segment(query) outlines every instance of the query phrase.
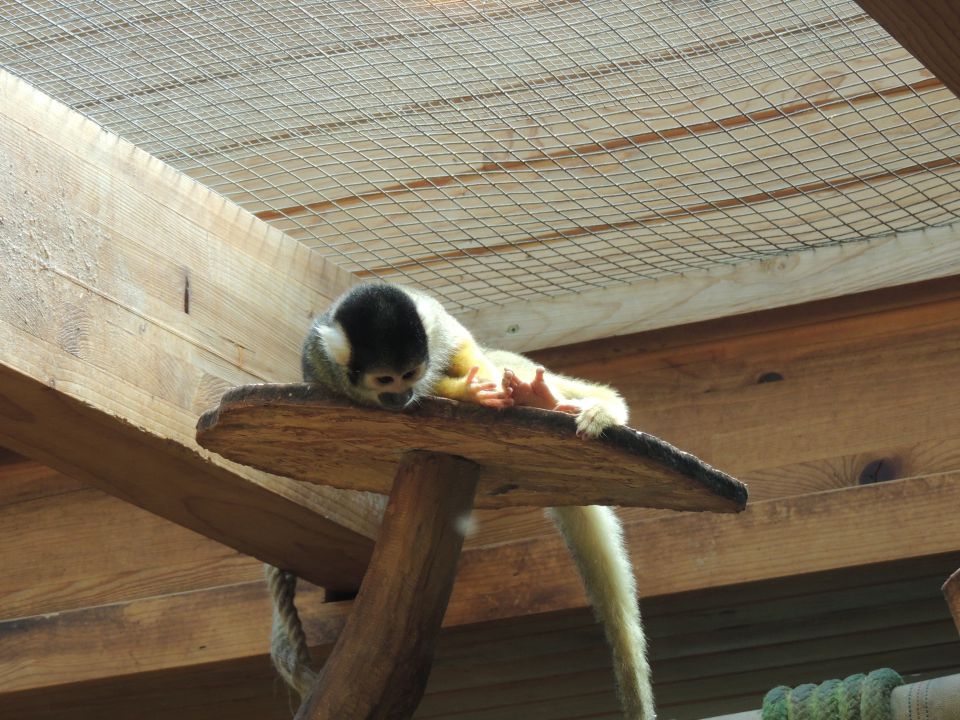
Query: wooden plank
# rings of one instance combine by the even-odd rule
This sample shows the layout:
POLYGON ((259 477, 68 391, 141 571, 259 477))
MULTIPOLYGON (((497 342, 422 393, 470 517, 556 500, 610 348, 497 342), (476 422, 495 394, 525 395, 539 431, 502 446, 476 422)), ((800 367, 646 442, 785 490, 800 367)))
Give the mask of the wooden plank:
POLYGON ((120 602, 139 598, 262 579, 262 564, 252 558, 99 491, 91 488, 0 506, 0 566, 4 569, 3 592, 0 596, 0 618, 16 618, 120 602))
MULTIPOLYGON (((951 398, 960 392, 955 360, 960 344, 960 279, 947 279, 792 307, 537 352, 532 356, 551 369, 617 386, 632 408, 631 425, 665 439, 747 482, 753 501, 854 486, 863 481, 911 477, 960 469, 960 417, 951 398)), ((551 525, 537 512, 510 510, 476 514, 476 529, 467 546, 502 542, 551 533, 551 525)), ((651 513, 630 509, 621 512, 630 519, 649 518, 651 513)))
POLYGON ((181 667, 190 667, 253 654, 262 655, 269 647, 270 602, 263 582, 254 582, 206 591, 197 591, 9 621, 2 624, 5 646, 0 682, 6 694, 29 688, 46 688, 71 683, 181 667), (118 652, 124 636, 137 640, 118 652), (250 627, 253 632, 236 632, 242 627, 250 627))
POLYGON ((858 4, 953 91, 955 95, 960 95, 960 8, 948 0, 921 0, 911 3, 908 9, 894 0, 857 0, 858 4))
MULTIPOLYGON (((945 439, 898 446, 880 446, 873 451, 777 467, 750 470, 740 476, 750 489, 750 502, 754 502, 852 487, 869 482, 878 482, 960 470, 960 440, 945 439)), ((474 548, 551 534, 555 530, 552 522, 542 513, 526 508, 506 508, 493 511, 480 509, 474 513, 468 547, 474 548)), ((670 516, 670 512, 636 508, 621 508, 617 511, 624 520, 641 521, 670 516)))
POLYGON ((864 453, 879 457, 904 446, 952 441, 960 424, 960 411, 948 400, 952 388, 960 386, 954 371, 956 352, 960 345, 960 299, 867 315, 733 339, 692 345, 683 350, 652 352, 637 356, 608 357, 602 368, 606 378, 619 387, 634 411, 630 422, 738 475, 864 453), (782 379, 772 382, 764 381, 771 374, 782 379))
POLYGON ((960 274, 960 227, 953 225, 787 255, 638 283, 531 302, 509 303, 494 308, 461 313, 457 316, 483 342, 493 347, 527 351, 716 318, 960 274))
POLYGON ((86 488, 84 484, 47 467, 11 452, 11 457, 20 459, 0 465, 0 513, 6 506, 53 495, 72 492, 86 488))
MULTIPOLYGON (((291 714, 265 659, 270 608, 262 582, 193 592, 0 624, 0 635, 8 651, 0 660, 4 691, 0 696, 0 714, 32 720, 67 707, 79 707, 82 717, 132 717, 124 712, 131 695, 166 692, 165 711, 190 714, 245 692, 250 707, 238 709, 237 718, 283 718, 291 714)), ((808 670, 832 656, 857 669, 872 667, 869 653, 900 652, 900 670, 931 669, 931 658, 949 620, 938 595, 937 578, 958 561, 956 555, 773 583, 644 600, 661 700, 672 708, 709 701, 711 688, 730 678, 726 689, 743 688, 751 672, 773 669, 781 681, 796 682, 798 662, 808 670), (716 661, 730 652, 731 668, 716 661), (845 642, 846 652, 835 652, 845 642)), ((473 712, 484 718, 531 703, 531 717, 553 718, 540 703, 613 701, 604 641, 588 610, 583 610, 448 629, 441 638, 436 665, 420 717, 454 717, 457 712, 473 712)), ((316 641, 315 659, 324 658, 351 604, 323 604, 321 592, 306 588, 300 599, 309 636, 316 641)), ((959 662, 954 642, 953 667, 959 662)))
MULTIPOLYGON (((960 473, 948 473, 752 504, 738 516, 677 514, 653 520, 627 523, 625 531, 638 579, 641 597, 768 579, 960 550, 952 518, 942 510, 960 504, 960 473)), ((465 551, 447 614, 451 624, 467 617, 476 620, 584 606, 583 590, 573 572, 562 540, 554 536, 465 551)))
POLYGON ((0 443, 170 519, 265 560, 296 562, 298 573, 334 587, 355 588, 368 558, 378 509, 326 489, 304 488, 285 480, 229 466, 198 451, 191 437, 198 412, 231 384, 298 375, 299 344, 309 317, 350 280, 291 240, 4 72, 0 77, 0 203, 5 209, 0 231, 0 367, 0 443))
MULTIPOLYGON (((272 480, 262 483, 216 464, 193 449, 146 432, 100 410, 0 365, 0 383, 4 388, 4 415, 0 416, 0 436, 8 444, 102 490, 262 560, 294 567, 301 576, 333 588, 349 589, 359 584, 372 544, 368 538, 347 531, 319 515, 322 505, 305 493, 301 502, 273 490, 272 480)), ((84 386, 84 390, 107 392, 109 388, 84 386)), ((31 343, 25 342, 19 346, 29 352, 31 343)), ((82 367, 80 362, 63 363, 82 367)))
MULTIPOLYGON (((307 47, 234 59, 244 70, 219 66, 197 75, 190 62, 210 63, 201 42, 183 46, 182 64, 154 78, 87 76, 73 90, 78 108, 123 131, 306 242, 315 243, 349 269, 393 276, 394 269, 466 306, 582 291, 639 276, 696 271, 698 267, 950 221, 957 213, 956 198, 949 191, 960 176, 956 97, 854 4, 789 11, 781 5, 753 1, 678 15, 672 7, 624 11, 608 1, 593 9, 566 0, 537 5, 515 15, 486 8, 423 8, 385 33, 359 38, 357 27, 318 30, 307 47), (252 106, 239 124, 223 115, 230 107, 210 102, 210 86, 233 97, 256 96, 295 110, 284 116, 252 106), (445 69, 466 30, 476 46, 463 66, 440 79, 431 63, 445 69), (304 102, 303 93, 321 76, 329 92, 348 89, 349 102, 304 102), (515 41, 521 31, 538 38, 507 62, 500 48, 515 41), (586 40, 540 41, 554 22, 586 40), (404 43, 414 43, 424 55, 412 64, 397 60, 404 43), (172 135, 159 137, 144 112, 146 106, 172 135), (197 122, 230 132, 197 134, 197 122), (476 74, 476 63, 496 70, 476 74), (275 83, 278 71, 291 82, 275 83)), ((13 52, 62 52, 92 33, 105 32, 106 43, 135 42, 145 64, 164 56, 163 37, 142 30, 156 21, 131 10, 129 23, 77 22, 77 35, 41 23, 13 52)), ((281 10, 268 3, 243 14, 269 40, 286 30, 272 20, 281 10)), ((235 25, 213 10, 202 18, 169 16, 174 25, 206 22, 239 41, 235 25)), ((385 9, 358 8, 354 21, 383 28, 385 9)))

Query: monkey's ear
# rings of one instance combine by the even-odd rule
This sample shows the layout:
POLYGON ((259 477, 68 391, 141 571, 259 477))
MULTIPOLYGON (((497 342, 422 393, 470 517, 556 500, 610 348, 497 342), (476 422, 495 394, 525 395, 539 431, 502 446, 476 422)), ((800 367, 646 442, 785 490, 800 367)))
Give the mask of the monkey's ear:
POLYGON ((432 337, 437 323, 438 313, 436 301, 431 298, 420 296, 413 296, 413 298, 417 311, 428 337, 432 337))
POLYGON ((351 354, 351 346, 348 338, 339 323, 334 323, 330 325, 324 325, 318 328, 318 332, 329 357, 335 361, 338 365, 346 366, 349 362, 351 354))

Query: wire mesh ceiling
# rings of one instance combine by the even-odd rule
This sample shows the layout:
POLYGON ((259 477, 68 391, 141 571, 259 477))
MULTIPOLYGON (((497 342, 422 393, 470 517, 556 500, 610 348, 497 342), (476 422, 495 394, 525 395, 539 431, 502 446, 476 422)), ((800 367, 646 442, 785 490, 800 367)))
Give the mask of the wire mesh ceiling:
POLYGON ((513 0, 252 0, 0 1, 0 65, 250 210, 359 276, 417 283, 462 308, 569 293, 955 221, 960 211, 960 101, 850 0, 513 0))

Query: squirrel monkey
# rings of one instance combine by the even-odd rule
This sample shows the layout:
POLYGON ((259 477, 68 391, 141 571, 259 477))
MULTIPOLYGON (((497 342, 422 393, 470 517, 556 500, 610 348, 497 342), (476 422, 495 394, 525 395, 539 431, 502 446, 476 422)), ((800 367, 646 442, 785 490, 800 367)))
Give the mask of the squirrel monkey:
MULTIPOLYGON (((528 359, 512 352, 481 349, 470 333, 432 297, 405 287, 379 283, 358 285, 337 299, 313 324, 304 343, 302 361, 304 381, 317 383, 361 403, 399 411, 423 395, 434 395, 491 407, 532 406, 575 414, 578 434, 588 438, 598 437, 606 427, 627 422, 628 410, 622 397, 609 387, 548 372, 528 359)), ((621 524, 611 507, 555 507, 547 510, 561 532, 577 564, 588 595, 611 646, 619 696, 627 720, 655 720, 646 649, 631 564, 623 542, 621 524)))

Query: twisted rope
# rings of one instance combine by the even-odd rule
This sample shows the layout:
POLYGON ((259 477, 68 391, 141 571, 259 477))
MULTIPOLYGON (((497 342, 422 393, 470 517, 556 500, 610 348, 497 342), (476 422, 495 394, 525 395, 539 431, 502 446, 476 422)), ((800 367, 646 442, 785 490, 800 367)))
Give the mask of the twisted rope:
POLYGON ((265 573, 272 600, 273 607, 271 641, 271 658, 275 668, 288 684, 303 698, 309 693, 317 676, 316 671, 312 669, 306 637, 294 602, 297 579, 294 574, 265 564, 265 573))
POLYGON ((878 669, 865 676, 861 674, 852 675, 842 680, 828 680, 820 685, 806 684, 792 689, 785 686, 779 686, 769 691, 763 701, 762 720, 892 720, 892 711, 890 697, 893 690, 904 682, 902 678, 892 669, 878 669))

